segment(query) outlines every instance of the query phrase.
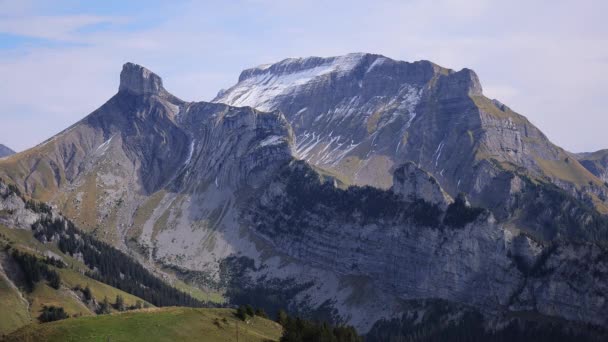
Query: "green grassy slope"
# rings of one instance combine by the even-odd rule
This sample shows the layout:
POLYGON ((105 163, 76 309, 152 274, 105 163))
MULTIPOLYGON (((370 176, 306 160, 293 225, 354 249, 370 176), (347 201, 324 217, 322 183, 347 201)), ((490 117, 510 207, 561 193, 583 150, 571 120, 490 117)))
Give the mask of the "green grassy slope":
POLYGON ((199 309, 176 307, 167 308, 147 309, 116 314, 88 317, 73 318, 44 324, 29 325, 8 336, 5 341, 138 341, 206 341, 211 342, 236 341, 238 323, 239 341, 255 342, 260 341, 278 341, 283 329, 275 322, 258 317, 253 318, 247 322, 241 321, 234 316, 235 311, 231 309, 199 309))
POLYGON ((4 257, 8 258, 9 252, 3 251, 8 245, 12 249, 42 257, 48 253, 52 253, 60 257, 68 266, 60 269, 52 266, 49 266, 61 275, 61 287, 57 290, 52 288, 44 281, 37 283, 33 290, 29 292, 17 288, 18 284, 13 283, 5 274, 0 273, 0 336, 11 332, 29 323, 37 324, 37 318, 44 306, 59 306, 64 308, 68 315, 94 315, 95 313, 77 296, 77 292, 73 290, 76 286, 84 287, 89 286, 93 297, 100 302, 106 296, 112 304, 118 294, 122 296, 126 306, 134 305, 137 301, 146 302, 141 299, 111 286, 90 278, 83 274, 88 268, 78 260, 61 252, 54 244, 43 244, 34 238, 31 230, 13 229, 0 225, 0 247, 4 257))
POLYGON ((28 309, 28 304, 18 291, 4 275, 0 274, 0 307, 1 305, 0 314, 0 335, 7 332, 11 332, 24 325, 30 323, 30 317, 28 309))

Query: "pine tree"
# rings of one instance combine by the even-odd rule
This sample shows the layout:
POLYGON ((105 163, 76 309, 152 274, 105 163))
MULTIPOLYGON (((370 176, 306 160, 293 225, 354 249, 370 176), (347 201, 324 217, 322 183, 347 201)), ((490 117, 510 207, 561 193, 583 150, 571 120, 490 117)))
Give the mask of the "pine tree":
POLYGON ((277 321, 281 326, 286 327, 288 322, 288 317, 287 313, 283 310, 279 310, 278 315, 277 321))
POLYGON ((107 314, 111 313, 111 306, 107 297, 104 297, 104 298, 101 304, 100 303, 100 307, 98 310, 98 314, 107 314))
POLYGON ((250 305, 246 305, 245 308, 246 314, 249 316, 253 317, 255 314, 254 308, 250 305))
POLYGON ((85 300, 88 302, 92 300, 93 298, 93 296, 90 288, 88 284, 87 285, 83 291, 82 290, 85 300))
POLYGON ((240 319, 244 321, 247 319, 247 311, 245 307, 241 305, 241 306, 238 307, 236 314, 236 316, 240 319))
POLYGON ((58 320, 65 319, 69 317, 62 307, 48 306, 45 305, 40 316, 38 318, 41 323, 50 322, 58 320))
POLYGON ((259 308, 255 311, 255 316, 258 316, 264 318, 268 318, 268 316, 264 310, 265 309, 259 308))

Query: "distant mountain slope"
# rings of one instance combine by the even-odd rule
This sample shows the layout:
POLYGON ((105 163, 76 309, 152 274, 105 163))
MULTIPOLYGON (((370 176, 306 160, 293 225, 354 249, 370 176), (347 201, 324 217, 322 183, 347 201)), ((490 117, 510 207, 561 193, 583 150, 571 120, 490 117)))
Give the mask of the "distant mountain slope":
POLYGON ((6 157, 12 155, 16 152, 6 146, 1 144, 0 145, 0 158, 6 157))
POLYGON ((8 336, 4 341, 50 341, 116 341, 206 341, 210 342, 235 341, 238 335, 239 341, 262 342, 279 340, 283 330, 278 323, 259 317, 253 317, 246 323, 236 318, 235 310, 229 309, 162 308, 144 310, 94 317, 85 317, 69 319, 42 325, 27 326, 8 336))
POLYGON ((592 173, 602 180, 608 183, 608 149, 601 150, 591 153, 581 153, 577 155, 579 162, 592 173))
POLYGON ((408 63, 373 54, 351 54, 343 56, 326 58, 293 58, 243 71, 236 85, 218 94, 214 101, 239 106, 249 106, 262 110, 281 110, 293 126, 296 136, 296 156, 322 168, 330 170, 352 184, 367 185, 388 188, 392 185, 392 171, 403 162, 412 161, 433 174, 447 192, 454 197, 459 192, 467 192, 474 204, 487 205, 488 200, 502 203, 500 197, 518 189, 503 186, 497 178, 505 170, 523 173, 533 178, 549 181, 607 212, 606 197, 608 190, 600 180, 579 164, 573 156, 549 141, 543 133, 526 119, 499 102, 485 97, 476 74, 467 68, 457 72, 426 61, 408 63))

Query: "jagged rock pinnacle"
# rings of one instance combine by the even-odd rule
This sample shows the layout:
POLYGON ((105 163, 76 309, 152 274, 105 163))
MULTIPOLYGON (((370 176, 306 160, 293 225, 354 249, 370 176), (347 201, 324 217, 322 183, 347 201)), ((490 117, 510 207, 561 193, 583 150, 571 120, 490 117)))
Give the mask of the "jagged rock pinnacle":
POLYGON ((128 91, 138 95, 145 94, 158 94, 166 92, 163 87, 162 80, 159 76, 142 66, 130 62, 124 64, 120 76, 120 81, 119 92, 128 91))

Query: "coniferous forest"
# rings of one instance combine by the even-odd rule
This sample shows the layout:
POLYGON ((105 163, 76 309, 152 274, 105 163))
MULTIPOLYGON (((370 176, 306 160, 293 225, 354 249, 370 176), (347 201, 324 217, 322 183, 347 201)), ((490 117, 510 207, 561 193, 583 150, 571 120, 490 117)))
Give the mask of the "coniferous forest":
POLYGON ((157 306, 182 306, 199 307, 210 306, 211 304, 200 301, 183 292, 176 289, 162 281, 129 256, 105 243, 100 241, 89 235, 78 230, 72 222, 64 219, 44 217, 32 226, 36 238, 41 241, 57 241, 59 249, 64 253, 72 255, 80 255, 87 266, 93 271, 88 271, 87 276, 139 297, 157 306))

